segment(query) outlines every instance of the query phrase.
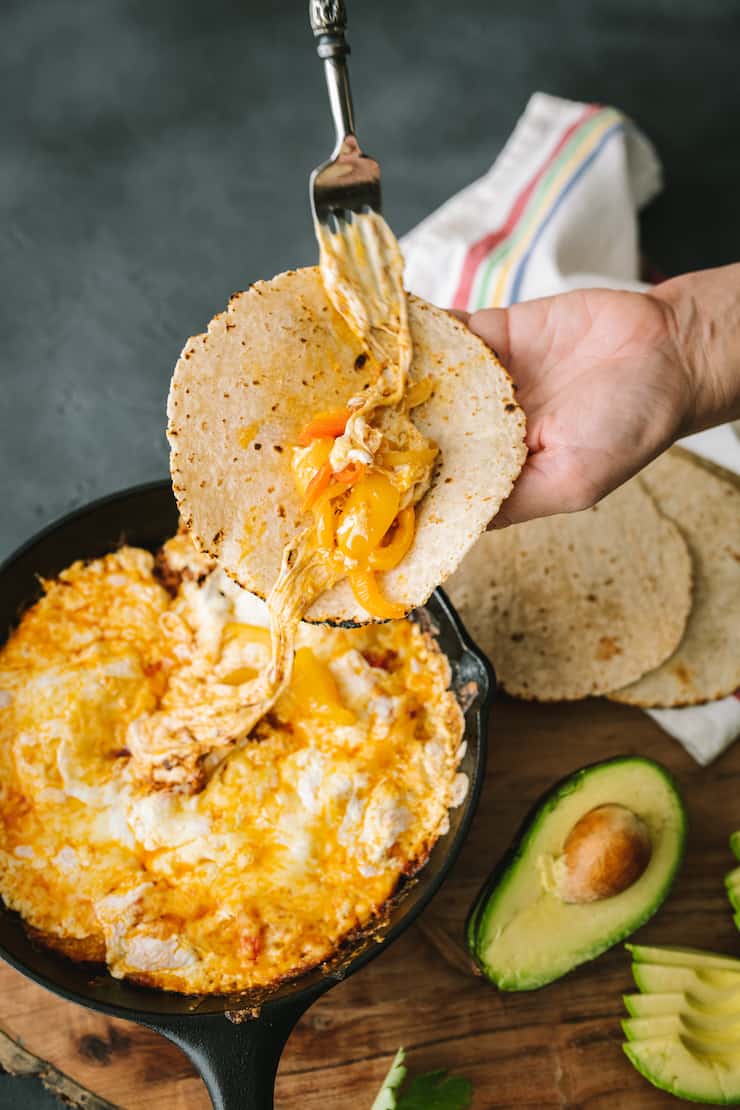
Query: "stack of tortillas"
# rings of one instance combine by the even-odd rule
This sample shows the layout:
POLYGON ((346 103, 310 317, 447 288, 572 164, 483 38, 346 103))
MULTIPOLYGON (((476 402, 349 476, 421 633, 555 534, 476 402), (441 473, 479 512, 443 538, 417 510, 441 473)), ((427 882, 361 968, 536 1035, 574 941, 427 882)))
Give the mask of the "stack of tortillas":
POLYGON ((448 590, 475 640, 492 659, 501 686, 516 697, 546 701, 606 694, 616 700, 643 707, 673 707, 697 704, 727 696, 740 686, 740 479, 675 447, 598 505, 584 512, 544 519, 485 534, 448 583, 448 590))

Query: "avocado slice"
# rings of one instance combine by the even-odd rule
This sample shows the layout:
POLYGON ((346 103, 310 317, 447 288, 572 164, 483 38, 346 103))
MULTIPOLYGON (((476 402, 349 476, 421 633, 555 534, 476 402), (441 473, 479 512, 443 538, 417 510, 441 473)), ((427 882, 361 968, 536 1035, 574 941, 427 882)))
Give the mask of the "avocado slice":
POLYGON ((728 1020, 727 1017, 693 1016, 687 1013, 682 1012, 648 1017, 622 1019, 621 1026, 628 1040, 644 1040, 656 1037, 689 1035, 706 1046, 707 1052, 716 1049, 725 1050, 727 1046, 740 1048, 740 1017, 728 1020))
POLYGON ((740 1102, 740 1047, 727 1053, 705 1053, 692 1038, 667 1036, 629 1042, 623 1045, 624 1052, 638 1071, 655 1086, 683 1099, 715 1105, 734 1105, 740 1102))
POLYGON ((648 994, 628 994, 623 996, 624 1003, 630 1017, 639 1019, 657 1017, 681 1013, 690 1018, 722 1018, 726 1021, 733 1020, 740 1022, 740 987, 734 992, 713 991, 702 997, 690 992, 671 992, 648 994))
POLYGON ((686 833, 686 818, 681 796, 669 772, 652 760, 635 756, 624 756, 585 767, 553 786, 535 806, 521 828, 511 848, 484 885, 470 911, 466 927, 467 942, 474 959, 485 975, 502 990, 528 990, 542 987, 605 951, 641 926, 663 903, 683 857, 686 833), (619 893, 586 902, 566 901, 562 894, 564 847, 574 827, 587 815, 604 808, 630 812, 649 837, 649 861, 640 875, 619 893))
POLYGON ((720 993, 728 996, 740 990, 740 978, 736 972, 720 971, 705 968, 700 969, 661 964, 634 963, 632 967, 633 978, 639 990, 647 994, 673 992, 684 992, 689 993, 702 1003, 711 1001, 720 993))
MULTIPOLYGON (((735 911, 740 911, 740 867, 738 867, 728 873, 725 877, 725 885, 728 897, 732 906, 735 911)), ((736 916, 735 920, 738 925, 738 919, 736 916)))
POLYGON ((736 859, 740 860, 740 830, 733 833, 730 838, 730 846, 736 859))
POLYGON ((648 946, 625 944, 626 949, 630 952, 635 963, 647 963, 687 968, 699 970, 722 971, 740 974, 740 959, 689 947, 685 948, 664 946, 648 946))

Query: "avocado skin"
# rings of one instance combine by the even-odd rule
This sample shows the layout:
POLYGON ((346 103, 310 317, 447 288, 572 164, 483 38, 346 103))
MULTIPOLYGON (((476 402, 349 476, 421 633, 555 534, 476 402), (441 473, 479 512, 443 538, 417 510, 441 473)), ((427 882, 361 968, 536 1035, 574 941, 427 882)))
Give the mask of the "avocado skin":
MULTIPOLYGON (((495 891, 525 856, 529 838, 542 820, 555 809, 561 800, 580 788, 581 784, 595 771, 630 763, 639 763, 659 773, 666 781, 676 800, 682 818, 674 865, 658 895, 630 925, 628 929, 607 938, 601 946, 596 946, 588 960, 594 959, 645 924, 660 907, 667 896, 685 855, 687 835, 687 815, 682 795, 674 777, 663 765, 646 757, 625 754, 589 764, 565 776, 543 792, 528 810, 515 835, 510 847, 487 877, 473 903, 465 924, 466 943, 476 966, 501 991, 539 990, 562 976, 558 975, 536 982, 515 985, 501 984, 494 979, 480 956, 478 947, 480 919, 495 891)), ((569 971, 588 961, 579 961, 569 971)), ((736 844, 740 852, 740 836, 736 844)))
POLYGON ((737 1105, 739 1100, 735 1098, 723 1098, 714 1094, 710 1097, 704 1097, 696 1093, 690 1093, 684 1089, 676 1082, 671 1083, 662 1079, 653 1072, 641 1059, 639 1046, 629 1041, 622 1045, 623 1051, 635 1069, 649 1082, 655 1087, 664 1091, 682 1100, 714 1106, 737 1105))

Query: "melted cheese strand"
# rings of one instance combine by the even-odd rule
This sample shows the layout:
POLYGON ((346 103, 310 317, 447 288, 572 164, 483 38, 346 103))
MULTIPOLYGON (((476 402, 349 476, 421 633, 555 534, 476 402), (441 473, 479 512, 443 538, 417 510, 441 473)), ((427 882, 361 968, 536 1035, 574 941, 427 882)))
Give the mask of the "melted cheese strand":
MULTIPOLYGON (((132 754, 131 775, 160 787, 173 787, 193 791, 201 789, 214 769, 245 741, 257 723, 268 713, 291 680, 297 627, 318 596, 348 573, 339 554, 320 545, 315 523, 284 548, 280 574, 267 600, 270 624, 271 654, 269 667, 255 680, 236 689, 228 698, 215 698, 206 686, 206 697, 175 714, 158 711, 131 723, 127 745, 132 754)), ((335 439, 328 459, 335 474, 356 462, 370 466, 384 441, 383 432, 369 423, 379 410, 396 408, 403 436, 421 438, 406 411, 405 397, 412 352, 403 275, 403 259, 394 234, 380 214, 370 212, 357 215, 337 233, 316 223, 322 281, 330 301, 367 348, 379 371, 376 379, 362 395, 349 401, 350 414, 343 433, 335 439)), ((420 499, 431 482, 431 462, 426 473, 403 498, 403 510, 420 499)), ((388 604, 387 616, 402 616, 401 607, 388 604)), ((367 584, 368 588, 375 583, 371 572, 367 584)))
POLYGON ((355 457, 370 465, 382 442, 382 433, 369 422, 379 408, 396 406, 403 403, 412 356, 406 296, 403 286, 403 258, 395 236, 386 222, 377 212, 354 214, 351 224, 341 220, 339 231, 333 231, 323 224, 316 223, 315 228, 320 250, 320 267, 323 284, 331 303, 366 347, 379 369, 378 377, 362 395, 349 401, 352 411, 343 434, 336 439, 330 458, 334 472, 340 471, 355 457))

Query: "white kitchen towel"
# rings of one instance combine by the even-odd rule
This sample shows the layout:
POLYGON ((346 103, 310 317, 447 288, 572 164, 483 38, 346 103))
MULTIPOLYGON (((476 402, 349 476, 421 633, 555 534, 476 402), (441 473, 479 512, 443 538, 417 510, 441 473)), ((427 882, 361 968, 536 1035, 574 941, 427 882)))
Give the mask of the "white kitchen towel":
MULTIPOLYGON (((652 144, 627 118, 613 108, 577 103, 538 93, 531 98, 512 135, 490 170, 431 214, 403 239, 407 288, 436 304, 471 311, 589 286, 643 290, 639 244, 638 212, 662 189, 662 168, 652 144)), ((648 712, 664 729, 679 740, 699 763, 708 764, 740 734, 740 698, 734 696, 699 707, 648 712)), ((684 446, 740 473, 740 441, 728 426, 687 438, 684 446)))

